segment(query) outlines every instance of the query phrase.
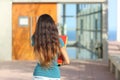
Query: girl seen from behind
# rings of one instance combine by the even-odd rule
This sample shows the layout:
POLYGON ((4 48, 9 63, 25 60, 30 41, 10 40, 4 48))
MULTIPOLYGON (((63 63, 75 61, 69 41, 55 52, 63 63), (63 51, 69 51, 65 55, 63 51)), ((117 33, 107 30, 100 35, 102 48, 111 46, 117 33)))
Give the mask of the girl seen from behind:
POLYGON ((40 16, 36 25, 36 27, 35 31, 33 35, 33 39, 34 51, 36 57, 37 63, 37 64, 34 70, 33 75, 33 80, 60 80, 60 72, 59 67, 57 61, 58 56, 62 54, 64 59, 64 64, 69 64, 70 62, 67 54, 66 49, 64 46, 64 43, 61 38, 59 38, 57 27, 55 24, 55 23, 51 16, 47 14, 44 14, 40 16))

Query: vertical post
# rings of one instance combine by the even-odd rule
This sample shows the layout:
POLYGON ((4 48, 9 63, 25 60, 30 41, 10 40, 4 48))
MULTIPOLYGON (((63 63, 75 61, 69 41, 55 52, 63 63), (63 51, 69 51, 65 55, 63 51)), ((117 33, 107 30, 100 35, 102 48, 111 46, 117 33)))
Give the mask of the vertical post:
MULTIPOLYGON (((79 8, 79 4, 76 4, 76 41, 79 46, 80 42, 80 26, 78 26, 78 22, 79 18, 78 19, 79 8)), ((77 48, 76 51, 77 49, 76 54, 76 59, 80 58, 79 57, 80 49, 78 46, 77 48)))
POLYGON ((80 28, 78 25, 78 18, 79 8, 79 4, 76 4, 76 42, 79 42, 80 38, 79 40, 80 36, 79 38, 80 34, 79 32, 80 28))
POLYGON ((62 29, 61 22, 62 24, 61 20, 62 22, 61 16, 61 12, 62 4, 59 4, 58 2, 57 7, 57 23, 59 34, 60 36, 62 32, 62 29))
POLYGON ((107 35, 108 31, 108 0, 107 0, 103 3, 102 4, 102 42, 103 48, 102 46, 103 50, 103 61, 107 63, 108 63, 108 41, 107 43, 108 37, 108 33, 107 35))
POLYGON ((62 32, 63 36, 65 33, 64 33, 66 22, 66 15, 65 17, 66 13, 65 15, 66 11, 65 13, 66 9, 65 10, 66 6, 67 5, 63 4, 63 21, 62 32))

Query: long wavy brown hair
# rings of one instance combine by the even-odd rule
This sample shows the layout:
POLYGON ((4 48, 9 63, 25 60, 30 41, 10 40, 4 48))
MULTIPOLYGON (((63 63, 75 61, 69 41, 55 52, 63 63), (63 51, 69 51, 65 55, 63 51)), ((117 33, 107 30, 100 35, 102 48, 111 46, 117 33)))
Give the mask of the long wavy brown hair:
POLYGON ((40 16, 36 25, 36 29, 33 36, 34 36, 34 50, 36 58, 39 60, 41 66, 44 67, 49 67, 51 66, 53 61, 54 61, 57 56, 58 55, 60 55, 57 53, 61 53, 60 46, 58 31, 57 26, 56 26, 54 21, 51 16, 47 14, 44 14, 40 16))

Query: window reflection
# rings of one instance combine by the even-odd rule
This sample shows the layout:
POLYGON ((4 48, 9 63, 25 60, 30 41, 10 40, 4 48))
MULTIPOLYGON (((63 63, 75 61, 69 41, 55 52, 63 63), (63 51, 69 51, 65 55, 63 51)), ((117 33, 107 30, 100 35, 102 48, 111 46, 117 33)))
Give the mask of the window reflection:
MULTIPOLYGON (((62 5, 61 12, 62 12, 61 15, 62 20, 61 23, 62 27, 61 25, 61 31, 63 35, 67 35, 68 37, 68 47, 67 45, 68 50, 69 50, 71 46, 72 47, 77 48, 73 50, 76 54, 75 53, 76 57, 74 58, 87 59, 93 59, 102 58, 102 22, 101 24, 102 16, 101 18, 102 14, 102 5, 100 4, 60 4, 62 5)), ((70 53, 72 51, 67 51, 69 52, 69 55, 70 53)))

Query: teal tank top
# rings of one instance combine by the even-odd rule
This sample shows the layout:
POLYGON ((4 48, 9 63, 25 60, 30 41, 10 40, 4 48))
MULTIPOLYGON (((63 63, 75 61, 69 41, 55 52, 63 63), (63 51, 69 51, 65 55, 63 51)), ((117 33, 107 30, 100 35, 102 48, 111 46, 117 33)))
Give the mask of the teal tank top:
MULTIPOLYGON (((60 72, 59 67, 57 61, 57 59, 53 61, 53 64, 50 68, 46 69, 42 68, 38 62, 34 70, 33 75, 34 76, 42 76, 52 78, 60 78, 60 72)), ((59 40, 62 48, 64 45, 64 43, 62 39, 60 37, 59 40)))

